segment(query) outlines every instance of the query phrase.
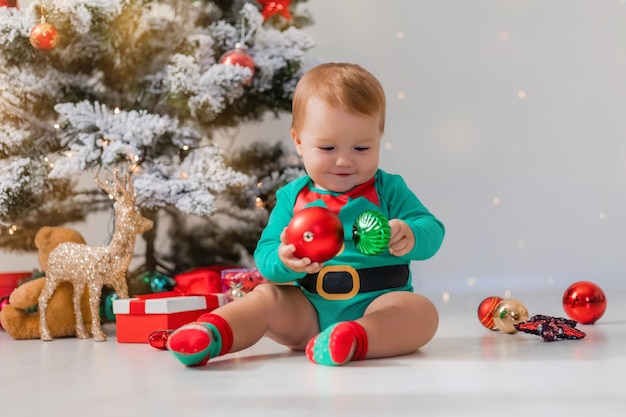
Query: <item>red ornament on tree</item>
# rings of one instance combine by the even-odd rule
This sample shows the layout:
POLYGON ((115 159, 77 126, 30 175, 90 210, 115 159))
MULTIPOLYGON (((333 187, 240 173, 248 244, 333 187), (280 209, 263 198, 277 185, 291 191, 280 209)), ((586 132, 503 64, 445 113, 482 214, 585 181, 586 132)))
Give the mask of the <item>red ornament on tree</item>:
POLYGON ((59 35, 57 29, 52 25, 46 22, 42 21, 34 26, 31 31, 30 36, 30 42, 33 47, 37 49, 46 51, 52 49, 57 46, 59 39, 59 35))
POLYGON ((344 230, 340 219, 335 213, 323 207, 316 206, 303 209, 294 215, 287 227, 285 231, 285 236, 287 244, 292 244, 296 247, 295 256, 301 258, 306 257, 310 258, 313 262, 324 262, 332 258, 339 253, 343 246, 344 236, 344 230))
POLYGON ((491 296, 486 298, 479 304, 477 312, 478 318, 481 324, 488 329, 494 331, 498 330, 495 325, 493 317, 494 311, 497 306, 503 299, 497 296, 491 296))
POLYGON ((255 72, 255 63, 252 57, 247 53, 245 48, 240 43, 236 43, 235 49, 225 53, 220 59, 219 62, 223 64, 234 65, 245 67, 250 69, 252 73, 249 78, 244 81, 244 85, 248 85, 251 82, 255 72))
POLYGON ((562 302, 565 313, 572 319, 583 324, 592 324, 602 317, 606 309, 607 301, 604 293, 600 287, 593 283, 588 281, 579 281, 569 286, 564 293, 562 302))
POLYGON ((289 6, 292 0, 257 0, 263 7, 262 14, 264 18, 264 21, 266 21, 274 15, 279 14, 283 16, 286 20, 291 20, 291 16, 289 10, 289 6))
POLYGON ((11 8, 11 7, 15 8, 19 8, 18 3, 17 5, 17 0, 0 0, 0 7, 7 7, 11 8))

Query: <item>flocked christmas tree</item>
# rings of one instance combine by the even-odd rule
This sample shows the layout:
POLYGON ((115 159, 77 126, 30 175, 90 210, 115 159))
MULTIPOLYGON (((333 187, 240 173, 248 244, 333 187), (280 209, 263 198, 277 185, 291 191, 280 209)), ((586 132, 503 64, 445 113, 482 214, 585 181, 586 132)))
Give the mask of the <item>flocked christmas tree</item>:
MULTIPOLYGON (((159 256, 177 271, 209 263, 248 264, 277 187, 300 173, 298 162, 281 145, 258 142, 244 150, 221 149, 212 139, 216 130, 289 110, 294 86, 306 68, 305 53, 314 43, 299 28, 311 22, 305 11, 299 11, 299 0, 262 1, 228 0, 38 0, 18 8, 13 2, 0 1, 0 204, 0 248, 6 250, 34 250, 33 237, 42 225, 60 225, 83 220, 88 213, 111 208, 111 200, 95 186, 78 180, 103 169, 124 168, 133 172, 137 203, 146 215, 160 222, 165 212, 172 248, 159 256)), ((146 236, 145 270, 156 269, 159 264, 154 245, 156 228, 146 236)))

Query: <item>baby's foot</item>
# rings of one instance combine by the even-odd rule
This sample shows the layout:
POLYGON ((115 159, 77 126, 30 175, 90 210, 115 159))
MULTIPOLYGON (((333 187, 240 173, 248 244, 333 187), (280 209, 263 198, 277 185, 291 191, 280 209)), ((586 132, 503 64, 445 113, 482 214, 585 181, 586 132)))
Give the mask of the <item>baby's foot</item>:
POLYGON ((306 349, 306 356, 313 362, 319 364, 335 366, 345 364, 353 360, 364 359, 367 349, 367 340, 364 329, 357 323, 353 322, 340 322, 327 328, 308 342, 306 349))
POLYGON ((167 341, 167 349, 172 352, 177 359, 186 366, 201 366, 206 364, 211 357, 217 356, 221 348, 220 343, 216 343, 216 338, 214 332, 215 327, 208 323, 200 322, 194 322, 183 326, 173 332, 169 337, 167 341))

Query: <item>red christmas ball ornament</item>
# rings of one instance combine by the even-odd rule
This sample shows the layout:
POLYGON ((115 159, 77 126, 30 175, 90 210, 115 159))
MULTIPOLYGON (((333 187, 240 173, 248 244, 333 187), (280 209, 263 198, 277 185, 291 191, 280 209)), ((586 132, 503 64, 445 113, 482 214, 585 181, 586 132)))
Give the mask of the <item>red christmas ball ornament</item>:
POLYGON ((0 7, 16 8, 20 8, 19 7, 17 3, 17 0, 0 0, 0 7))
POLYGON ((148 338, 148 342, 150 346, 156 349, 163 350, 167 350, 167 342, 173 330, 157 330, 150 333, 148 338))
POLYGON ((244 85, 249 85, 253 78, 255 71, 255 63, 253 59, 247 52, 245 48, 238 43, 234 49, 225 53, 220 59, 219 62, 223 64, 233 65, 245 67, 250 69, 252 73, 251 73, 250 77, 244 80, 244 85))
POLYGON ((313 262, 324 262, 334 257, 340 251, 343 246, 344 236, 344 231, 342 223, 337 214, 323 207, 316 206, 303 209, 294 215, 287 227, 285 231, 285 236, 287 244, 292 244, 296 247, 295 256, 301 258, 306 257, 310 258, 313 262))
POLYGON ((497 296, 491 296, 484 299, 479 305, 477 311, 478 318, 481 324, 488 329, 494 331, 498 330, 495 325, 493 317, 495 309, 498 305, 503 299, 497 296))
POLYGON ((562 302, 565 313, 572 319, 583 324, 592 324, 602 317, 606 309, 607 303, 605 295, 602 289, 594 283, 587 281, 579 281, 569 286, 564 293, 562 302))
POLYGON ((46 22, 40 22, 33 27, 30 34, 30 42, 33 47, 37 49, 46 51, 52 49, 57 46, 59 39, 59 35, 57 29, 52 25, 46 22))

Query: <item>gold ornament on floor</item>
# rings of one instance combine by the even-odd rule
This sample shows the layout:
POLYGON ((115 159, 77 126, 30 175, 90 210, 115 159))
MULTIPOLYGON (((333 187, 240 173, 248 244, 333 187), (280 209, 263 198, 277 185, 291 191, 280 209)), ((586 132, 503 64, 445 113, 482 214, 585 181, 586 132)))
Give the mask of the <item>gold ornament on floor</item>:
POLYGON ((528 310, 520 301, 513 299, 503 299, 495 308, 493 314, 493 319, 496 329, 506 333, 512 334, 518 331, 514 325, 528 320, 529 316, 528 310))
MULTIPOLYGON (((42 340, 52 340, 46 319, 46 309, 51 296, 61 282, 70 282, 73 286, 73 303, 78 307, 86 285, 89 289, 89 300, 91 315, 93 337, 95 341, 103 341, 107 339, 101 327, 99 311, 102 288, 105 284, 113 287, 119 298, 128 298, 128 291, 126 279, 126 273, 134 252, 136 236, 152 228, 154 222, 143 217, 135 205, 134 188, 130 174, 120 175, 116 169, 112 178, 106 173, 103 182, 96 174, 95 181, 115 202, 114 207, 116 222, 115 231, 109 245, 95 247, 71 242, 61 243, 49 255, 46 282, 38 300, 40 315, 40 332, 42 340)), ((83 325, 83 320, 80 308, 75 308, 76 324, 76 337, 85 339, 89 336, 83 325)))

